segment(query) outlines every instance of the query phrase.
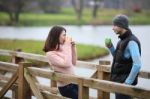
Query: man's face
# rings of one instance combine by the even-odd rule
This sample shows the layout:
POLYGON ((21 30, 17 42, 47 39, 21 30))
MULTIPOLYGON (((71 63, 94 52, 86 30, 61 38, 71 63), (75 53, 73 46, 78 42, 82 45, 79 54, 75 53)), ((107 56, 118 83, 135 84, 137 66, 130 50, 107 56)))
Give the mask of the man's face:
POLYGON ((123 28, 119 27, 115 25, 114 25, 112 29, 117 35, 118 35, 122 34, 123 28))

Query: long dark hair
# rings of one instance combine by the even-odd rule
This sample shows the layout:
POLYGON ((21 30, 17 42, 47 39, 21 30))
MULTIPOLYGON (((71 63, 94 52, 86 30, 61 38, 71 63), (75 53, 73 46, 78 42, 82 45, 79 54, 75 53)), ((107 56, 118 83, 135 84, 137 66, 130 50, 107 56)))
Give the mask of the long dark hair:
POLYGON ((53 50, 59 50, 59 37, 60 37, 60 35, 62 33, 62 31, 65 31, 66 32, 66 29, 60 26, 54 26, 54 27, 53 26, 49 33, 44 45, 45 44, 43 49, 44 52, 53 51, 53 50), (56 47, 58 48, 56 49, 56 47), (57 46, 58 46, 58 47, 57 46))

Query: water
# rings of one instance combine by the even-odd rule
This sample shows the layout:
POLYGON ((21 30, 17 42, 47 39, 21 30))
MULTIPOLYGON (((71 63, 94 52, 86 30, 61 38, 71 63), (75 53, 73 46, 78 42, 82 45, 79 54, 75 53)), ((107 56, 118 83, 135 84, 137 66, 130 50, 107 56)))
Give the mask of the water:
MULTIPOLYGON (((67 30, 67 35, 71 36, 77 43, 81 43, 88 44, 96 45, 105 47, 104 42, 105 38, 109 37, 112 38, 112 42, 114 43, 115 47, 118 40, 118 38, 116 35, 112 30, 112 26, 95 26, 97 27, 91 26, 64 26, 67 30)), ((51 27, 0 27, 0 38, 17 39, 25 39, 40 40, 44 41, 46 38, 51 27)), ((141 43, 142 53, 142 57, 141 55, 142 61, 142 70, 150 71, 149 62, 150 51, 150 47, 148 43, 149 42, 150 34, 150 25, 146 25, 148 26, 132 26, 130 27, 132 31, 139 39, 141 43)), ((80 76, 87 77, 89 77, 92 73, 93 71, 82 69, 80 69, 76 68, 76 74, 80 76)), ((149 81, 145 79, 140 79, 139 82, 138 86, 150 89, 149 82, 150 84, 150 81, 149 81)), ((113 56, 109 55, 105 57, 92 60, 91 62, 96 63, 98 63, 99 59, 106 59, 111 61, 113 56)), ((95 96, 96 94, 96 92, 92 90, 90 93, 90 95, 95 96)), ((111 96, 111 99, 115 98, 113 97, 115 96, 111 96)), ((46 81, 43 83, 47 83, 47 81, 46 81)))
MULTIPOLYGON (((118 40, 118 37, 113 33, 112 28, 111 26, 95 26, 97 27, 91 26, 63 26, 67 29, 67 33, 70 37, 71 35, 75 41, 79 43, 89 44, 101 46, 105 46, 104 43, 105 38, 108 37, 112 38, 112 40, 115 46, 118 40)), ((26 39, 41 40, 45 40, 51 27, 0 27, 0 38, 18 39, 26 39)), ((142 60, 143 64, 142 69, 150 71, 149 62, 150 50, 150 46, 148 44, 150 36, 150 25, 146 25, 148 26, 132 26, 130 27, 133 32, 139 39, 141 43, 142 51, 142 60)), ((107 59, 111 60, 112 58, 111 56, 107 56, 106 60, 107 59)))

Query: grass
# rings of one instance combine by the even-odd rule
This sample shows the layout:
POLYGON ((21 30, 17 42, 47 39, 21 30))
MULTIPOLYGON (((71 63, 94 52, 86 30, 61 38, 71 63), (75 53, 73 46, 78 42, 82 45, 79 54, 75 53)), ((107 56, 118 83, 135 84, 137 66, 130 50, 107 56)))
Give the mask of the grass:
MULTIPOLYGON (((44 52, 42 50, 44 43, 43 41, 27 40, 16 40, 4 39, 0 39, 0 49, 13 50, 20 48, 24 52, 39 54, 45 55, 44 54, 44 52)), ((102 56, 104 56, 108 54, 108 51, 104 48, 96 46, 91 45, 77 44, 77 49, 78 59, 80 60, 84 60, 96 58, 102 56)), ((8 57, 0 56, 0 61, 7 61, 11 59, 6 58, 8 57)))
MULTIPOLYGON (((149 15, 150 17, 150 12, 148 9, 147 11, 145 10, 140 13, 138 13, 130 12, 126 10, 122 10, 104 9, 100 9, 98 12, 97 18, 95 19, 92 18, 92 10, 87 8, 83 10, 83 15, 81 20, 77 20, 76 17, 76 15, 73 9, 71 8, 62 8, 60 12, 61 13, 53 14, 46 14, 28 13, 21 13, 20 16, 20 22, 17 24, 20 26, 40 26, 57 25, 87 25, 91 24, 95 25, 102 24, 111 24, 112 22, 113 17, 118 14, 122 13, 127 14, 130 18, 130 23, 133 24, 150 24, 150 20, 149 15)), ((9 25, 10 23, 9 16, 5 13, 0 12, 0 24, 3 25, 9 25)))

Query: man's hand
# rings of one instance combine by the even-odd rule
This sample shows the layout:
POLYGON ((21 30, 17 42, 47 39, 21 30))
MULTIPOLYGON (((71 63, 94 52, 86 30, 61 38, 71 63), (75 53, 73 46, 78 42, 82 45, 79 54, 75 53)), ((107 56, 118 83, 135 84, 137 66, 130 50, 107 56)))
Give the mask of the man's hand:
POLYGON ((112 42, 110 38, 106 38, 105 41, 106 48, 107 47, 109 48, 112 47, 112 42))

